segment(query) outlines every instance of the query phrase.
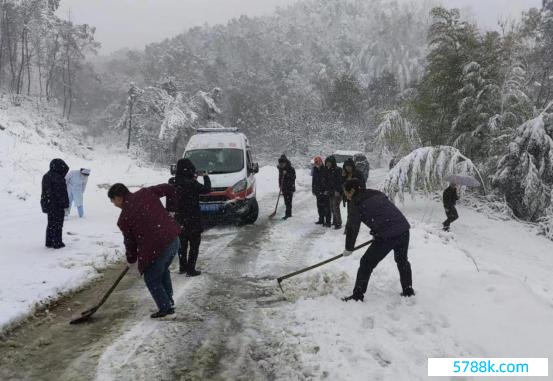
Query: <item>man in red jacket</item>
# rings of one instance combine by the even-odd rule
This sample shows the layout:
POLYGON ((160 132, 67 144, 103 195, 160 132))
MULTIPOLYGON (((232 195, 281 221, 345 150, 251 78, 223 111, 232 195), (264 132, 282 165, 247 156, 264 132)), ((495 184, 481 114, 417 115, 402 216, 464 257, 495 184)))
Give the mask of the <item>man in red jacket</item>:
POLYGON ((127 260, 130 265, 137 264, 139 273, 144 275, 144 280, 159 310, 150 317, 155 318, 160 318, 174 313, 173 292, 169 268, 174 257, 178 251, 180 244, 178 238, 182 228, 171 218, 159 199, 165 197, 174 197, 175 189, 172 185, 166 184, 143 188, 132 194, 124 184, 115 184, 108 190, 108 196, 113 204, 122 210, 118 222, 118 226, 123 233, 127 260))

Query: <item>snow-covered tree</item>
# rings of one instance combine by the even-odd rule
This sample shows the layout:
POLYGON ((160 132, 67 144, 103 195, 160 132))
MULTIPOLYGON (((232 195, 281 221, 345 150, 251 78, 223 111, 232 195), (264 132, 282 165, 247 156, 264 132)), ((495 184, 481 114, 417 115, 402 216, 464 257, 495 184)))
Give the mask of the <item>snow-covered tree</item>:
POLYGON ((543 216, 545 211, 551 205, 551 195, 553 184, 553 115, 547 113, 553 106, 553 102, 537 117, 526 122, 517 129, 513 141, 508 145, 507 152, 498 163, 498 168, 493 178, 493 184, 501 194, 505 195, 506 200, 517 217, 535 221, 543 216))
POLYGON ((462 154, 458 149, 448 146, 436 146, 434 147, 425 147, 417 149, 408 155, 402 158, 388 174, 383 183, 382 188, 383 192, 387 194, 389 198, 393 200, 397 198, 402 202, 404 199, 404 193, 409 192, 413 197, 416 191, 430 192, 438 190, 443 188, 446 176, 454 174, 469 174, 475 176, 483 184, 483 180, 478 170, 471 160, 462 154))
POLYGON ((378 148, 380 157, 387 156, 403 156, 420 146, 421 142, 416 128, 408 119, 402 116, 400 110, 394 110, 383 113, 381 118, 381 122, 375 132, 375 138, 374 145, 378 148))

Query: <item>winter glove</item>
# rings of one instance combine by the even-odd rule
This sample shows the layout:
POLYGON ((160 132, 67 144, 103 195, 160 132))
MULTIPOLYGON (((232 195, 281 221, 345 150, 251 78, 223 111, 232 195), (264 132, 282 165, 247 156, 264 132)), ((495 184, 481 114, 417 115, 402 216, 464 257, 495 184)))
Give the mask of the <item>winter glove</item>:
POLYGON ((348 257, 352 255, 353 251, 345 250, 344 250, 342 254, 343 257, 348 257))
POLYGON ((131 275, 135 276, 140 277, 141 275, 138 269, 138 262, 134 262, 136 263, 128 263, 129 273, 131 275))

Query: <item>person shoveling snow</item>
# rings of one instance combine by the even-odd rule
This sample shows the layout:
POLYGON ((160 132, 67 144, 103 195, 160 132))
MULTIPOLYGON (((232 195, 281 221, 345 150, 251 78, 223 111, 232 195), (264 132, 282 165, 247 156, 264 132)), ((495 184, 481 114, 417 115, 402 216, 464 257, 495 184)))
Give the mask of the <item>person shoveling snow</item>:
POLYGON ((363 301, 368 285, 371 274, 378 264, 390 251, 394 249, 394 257, 399 271, 400 281, 403 291, 401 295, 407 297, 415 295, 412 285, 412 277, 411 266, 408 260, 408 253, 410 225, 405 217, 393 203, 381 192, 371 189, 362 189, 361 182, 357 179, 350 179, 344 185, 345 195, 352 205, 351 210, 350 223, 347 227, 346 242, 346 249, 343 253, 344 257, 350 256, 354 249, 360 226, 362 222, 371 229, 371 233, 374 237, 374 241, 361 259, 353 294, 343 299, 345 301, 363 301))
POLYGON ((108 190, 108 196, 114 205, 122 210, 117 223, 124 236, 127 260, 132 267, 136 266, 139 273, 144 275, 144 280, 159 310, 150 317, 159 318, 174 314, 173 290, 169 268, 180 247, 179 235, 182 228, 173 220, 160 201, 162 197, 175 197, 175 187, 169 184, 163 184, 142 189, 132 194, 124 184, 115 184, 108 190))

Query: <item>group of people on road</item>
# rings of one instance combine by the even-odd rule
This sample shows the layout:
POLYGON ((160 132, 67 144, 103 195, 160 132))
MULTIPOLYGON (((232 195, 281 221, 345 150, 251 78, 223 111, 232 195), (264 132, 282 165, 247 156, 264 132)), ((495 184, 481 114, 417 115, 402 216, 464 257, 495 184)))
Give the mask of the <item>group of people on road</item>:
MULTIPOLYGON (((202 274, 196 267, 203 229, 199 195, 211 193, 211 181, 206 173, 197 171, 190 159, 182 159, 177 162, 176 173, 166 184, 143 188, 133 193, 122 183, 113 184, 108 191, 108 196, 115 207, 122 209, 117 224, 123 234, 127 260, 130 268, 143 275, 144 281, 159 310, 150 317, 161 318, 174 313, 173 289, 169 268, 175 256, 179 255, 179 273, 194 277, 202 274), (165 197, 167 202, 164 207, 160 199, 165 197), (197 177, 203 177, 203 183, 198 182, 197 177)), ((312 192, 315 196, 319 218, 316 224, 341 230, 342 224, 340 202, 347 205, 346 235, 344 257, 350 256, 354 250, 361 223, 369 227, 374 238, 371 244, 361 259, 352 295, 342 299, 346 301, 363 301, 372 272, 381 260, 393 249, 399 273, 403 296, 408 297, 415 295, 412 285, 412 275, 408 255, 410 225, 404 215, 382 192, 366 188, 366 180, 350 158, 339 168, 334 157, 330 156, 324 160, 318 155, 314 160, 312 183, 312 192)), ((42 179, 41 208, 49 216, 46 234, 46 247, 58 249, 63 247, 62 232, 64 217, 69 214, 71 204, 75 202, 80 218, 84 215, 83 196, 90 170, 84 168, 70 172, 68 166, 62 159, 54 159, 50 164, 50 169, 42 179)), ((279 186, 286 208, 284 219, 292 218, 292 203, 295 190, 296 172, 289 159, 283 154, 278 160, 279 186)), ((447 219, 443 224, 445 231, 458 217, 455 204, 459 197, 454 183, 444 191, 443 198, 447 219)))
POLYGON ((329 156, 324 162, 321 156, 314 157, 314 165, 312 175, 312 192, 315 196, 317 201, 317 207, 319 218, 316 224, 331 228, 333 226, 337 230, 342 228, 342 219, 340 207, 341 203, 348 205, 348 217, 349 215, 349 202, 345 196, 343 185, 346 181, 354 178, 358 179, 363 187, 365 187, 366 180, 363 175, 356 167, 354 161, 350 158, 346 160, 342 168, 338 167, 334 156, 329 156))
POLYGON ((47 224, 45 245, 47 248, 58 249, 65 247, 62 234, 63 230, 64 218, 69 216, 72 205, 73 203, 77 208, 79 217, 84 217, 84 205, 83 196, 91 170, 84 168, 70 171, 68 165, 61 159, 55 159, 50 162, 49 170, 42 179, 41 206, 43 213, 47 214, 47 224))

